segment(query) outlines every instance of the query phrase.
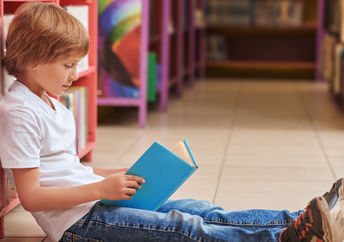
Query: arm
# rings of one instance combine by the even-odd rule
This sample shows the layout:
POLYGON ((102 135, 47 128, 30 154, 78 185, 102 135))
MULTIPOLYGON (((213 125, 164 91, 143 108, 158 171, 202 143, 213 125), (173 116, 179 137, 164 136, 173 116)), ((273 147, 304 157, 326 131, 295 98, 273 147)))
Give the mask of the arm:
POLYGON ((143 179, 139 177, 130 175, 125 175, 124 172, 120 172, 110 175, 103 180, 99 182, 92 183, 85 185, 64 188, 42 187, 40 185, 38 168, 23 168, 21 169, 13 169, 16 186, 20 201, 25 209, 32 212, 64 209, 84 203, 101 199, 122 200, 127 200, 131 199, 132 195, 136 193, 136 189, 141 189, 141 183, 145 183, 143 179))

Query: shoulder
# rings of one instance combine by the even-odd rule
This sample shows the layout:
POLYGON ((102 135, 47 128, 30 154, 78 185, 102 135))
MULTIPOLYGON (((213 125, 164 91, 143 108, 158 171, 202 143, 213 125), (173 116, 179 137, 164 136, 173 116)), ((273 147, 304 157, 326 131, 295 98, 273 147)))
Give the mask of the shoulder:
POLYGON ((31 109, 27 107, 23 106, 11 107, 7 107, 0 104, 0 128, 2 129, 2 133, 15 132, 27 132, 39 134, 41 133, 41 129, 42 123, 40 119, 36 113, 31 109))
POLYGON ((0 104, 0 119, 3 120, 17 120, 15 119, 24 120, 37 120, 37 116, 35 112, 30 108, 26 106, 20 106, 22 105, 16 106, 7 106, 1 103, 0 104))

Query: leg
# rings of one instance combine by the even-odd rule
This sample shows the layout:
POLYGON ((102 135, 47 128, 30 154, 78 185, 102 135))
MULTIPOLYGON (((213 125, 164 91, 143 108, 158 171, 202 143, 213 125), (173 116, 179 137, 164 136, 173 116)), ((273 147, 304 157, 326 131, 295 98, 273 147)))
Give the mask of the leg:
POLYGON ((225 210, 219 206, 215 206, 211 203, 207 201, 198 200, 190 199, 184 199, 182 200, 170 200, 165 203, 157 212, 167 213, 173 210, 177 210, 181 212, 199 216, 206 222, 211 223, 223 224, 224 225, 228 224, 233 225, 238 223, 243 224, 255 225, 259 226, 264 225, 281 225, 283 226, 296 219, 304 210, 292 213, 286 210, 281 211, 273 210, 254 209, 250 210, 236 211, 231 211, 225 210))
POLYGON ((186 203, 189 203, 189 213, 184 212, 174 209, 156 212, 127 208, 119 208, 109 207, 99 203, 94 206, 91 211, 70 228, 66 232, 62 241, 68 241, 73 237, 78 242, 77 238, 88 238, 97 239, 101 241, 173 241, 246 241, 277 241, 280 232, 292 218, 297 217, 297 214, 292 215, 285 211, 251 210, 231 213, 220 208, 211 206, 210 203, 191 200, 182 200, 180 201, 170 201, 161 208, 171 207, 173 202, 178 209, 186 203), (201 207, 208 206, 208 212, 205 210, 201 212, 203 217, 197 215, 196 208, 191 208, 191 204, 197 204, 198 202, 201 207))

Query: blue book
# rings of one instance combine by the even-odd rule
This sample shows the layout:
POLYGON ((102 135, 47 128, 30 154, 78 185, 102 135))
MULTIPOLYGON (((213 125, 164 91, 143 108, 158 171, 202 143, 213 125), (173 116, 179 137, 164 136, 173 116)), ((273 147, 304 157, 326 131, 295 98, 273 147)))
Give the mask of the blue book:
POLYGON ((157 142, 154 142, 138 160, 127 172, 126 174, 139 176, 145 179, 145 183, 142 184, 142 188, 137 190, 137 191, 130 200, 101 200, 101 202, 107 205, 119 207, 128 207, 156 211, 163 203, 167 201, 170 197, 198 168, 198 166, 186 139, 184 142, 178 142, 172 151, 169 150, 157 142))

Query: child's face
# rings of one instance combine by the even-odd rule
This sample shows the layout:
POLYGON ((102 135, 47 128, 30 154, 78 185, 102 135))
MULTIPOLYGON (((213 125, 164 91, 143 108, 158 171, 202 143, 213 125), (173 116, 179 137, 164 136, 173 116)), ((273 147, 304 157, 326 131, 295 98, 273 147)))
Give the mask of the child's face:
POLYGON ((77 65, 81 58, 71 57, 65 57, 67 58, 62 58, 58 61, 52 63, 46 64, 40 64, 36 66, 31 70, 28 71, 28 73, 34 92, 39 95, 45 91, 51 94, 58 96, 62 95, 72 84, 72 82, 78 80, 77 65))

